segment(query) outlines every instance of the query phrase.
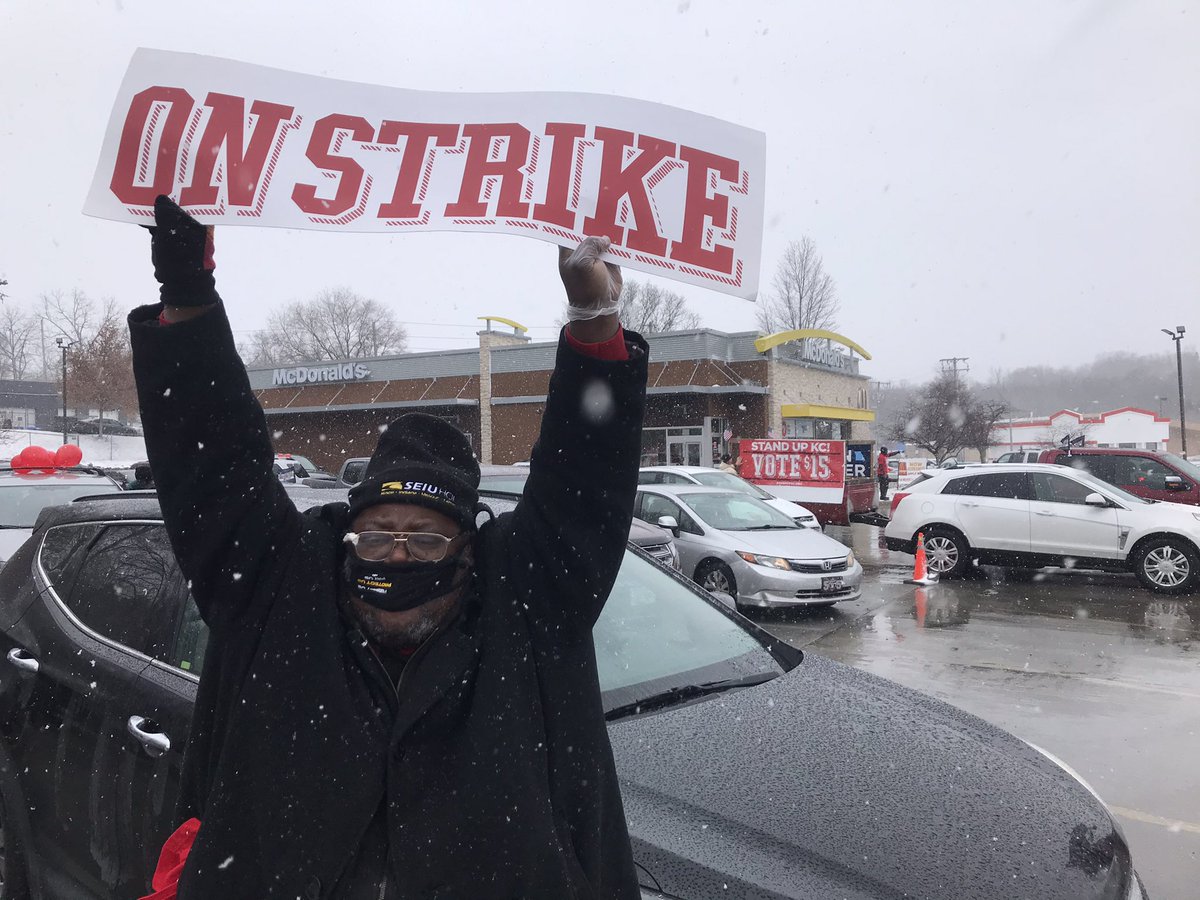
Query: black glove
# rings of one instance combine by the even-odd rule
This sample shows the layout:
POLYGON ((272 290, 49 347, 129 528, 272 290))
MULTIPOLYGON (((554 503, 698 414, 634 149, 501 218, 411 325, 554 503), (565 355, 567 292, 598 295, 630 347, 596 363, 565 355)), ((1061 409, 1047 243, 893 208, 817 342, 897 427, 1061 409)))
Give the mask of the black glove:
POLYGON ((152 237, 151 244, 155 278, 161 284, 160 297, 163 303, 172 306, 203 306, 217 303, 220 299, 215 289, 212 229, 199 223, 166 195, 159 195, 155 201, 155 226, 149 228, 152 237))

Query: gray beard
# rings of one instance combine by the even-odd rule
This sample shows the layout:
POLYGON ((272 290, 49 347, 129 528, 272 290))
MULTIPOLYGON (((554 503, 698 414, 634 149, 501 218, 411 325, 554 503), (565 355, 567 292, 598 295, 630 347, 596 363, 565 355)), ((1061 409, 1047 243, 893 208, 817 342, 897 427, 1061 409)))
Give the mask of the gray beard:
POLYGON ((442 619, 432 602, 419 609, 420 615, 405 626, 399 628, 386 626, 374 608, 351 607, 352 612, 370 642, 380 649, 398 651, 417 647, 436 631, 442 619))

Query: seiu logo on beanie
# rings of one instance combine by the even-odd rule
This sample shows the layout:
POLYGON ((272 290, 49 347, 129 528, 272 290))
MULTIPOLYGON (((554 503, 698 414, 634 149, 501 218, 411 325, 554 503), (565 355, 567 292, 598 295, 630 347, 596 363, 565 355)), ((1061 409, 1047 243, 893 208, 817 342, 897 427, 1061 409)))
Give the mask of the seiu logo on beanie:
POLYGON ((419 494, 428 497, 438 499, 450 504, 455 504, 455 494, 448 490, 427 482, 409 480, 411 481, 393 481, 385 482, 380 485, 380 494, 381 498, 403 495, 419 494))

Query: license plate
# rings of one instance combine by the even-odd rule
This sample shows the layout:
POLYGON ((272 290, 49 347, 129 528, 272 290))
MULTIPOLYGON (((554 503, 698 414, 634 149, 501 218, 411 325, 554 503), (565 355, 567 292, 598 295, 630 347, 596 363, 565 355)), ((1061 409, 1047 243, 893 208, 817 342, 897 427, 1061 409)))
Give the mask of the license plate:
POLYGON ((844 589, 844 581, 843 577, 838 576, 834 577, 822 577, 821 591, 824 593, 839 592, 844 589))

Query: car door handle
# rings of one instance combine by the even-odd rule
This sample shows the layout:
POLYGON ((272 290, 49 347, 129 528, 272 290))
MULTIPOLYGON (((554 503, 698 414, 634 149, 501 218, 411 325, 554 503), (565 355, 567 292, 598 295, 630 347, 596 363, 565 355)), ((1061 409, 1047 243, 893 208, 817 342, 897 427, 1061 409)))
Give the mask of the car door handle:
POLYGON ((1055 516, 1055 512, 1043 510, 1039 510, 1035 513, 1040 516, 1050 517, 1055 516))
POLYGON ((971 502, 963 501, 962 504, 965 507, 969 507, 974 508, 980 506, 980 504, 976 502, 971 502))
POLYGON ((141 716, 133 715, 128 720, 128 732, 139 741, 148 755, 156 758, 161 756, 169 750, 171 746, 170 738, 161 731, 146 729, 147 724, 153 726, 153 722, 141 716))
POLYGON ((24 673, 29 674, 37 674, 39 670, 40 665, 37 659, 29 655, 25 649, 21 648, 13 648, 8 652, 7 657, 8 661, 24 673))

